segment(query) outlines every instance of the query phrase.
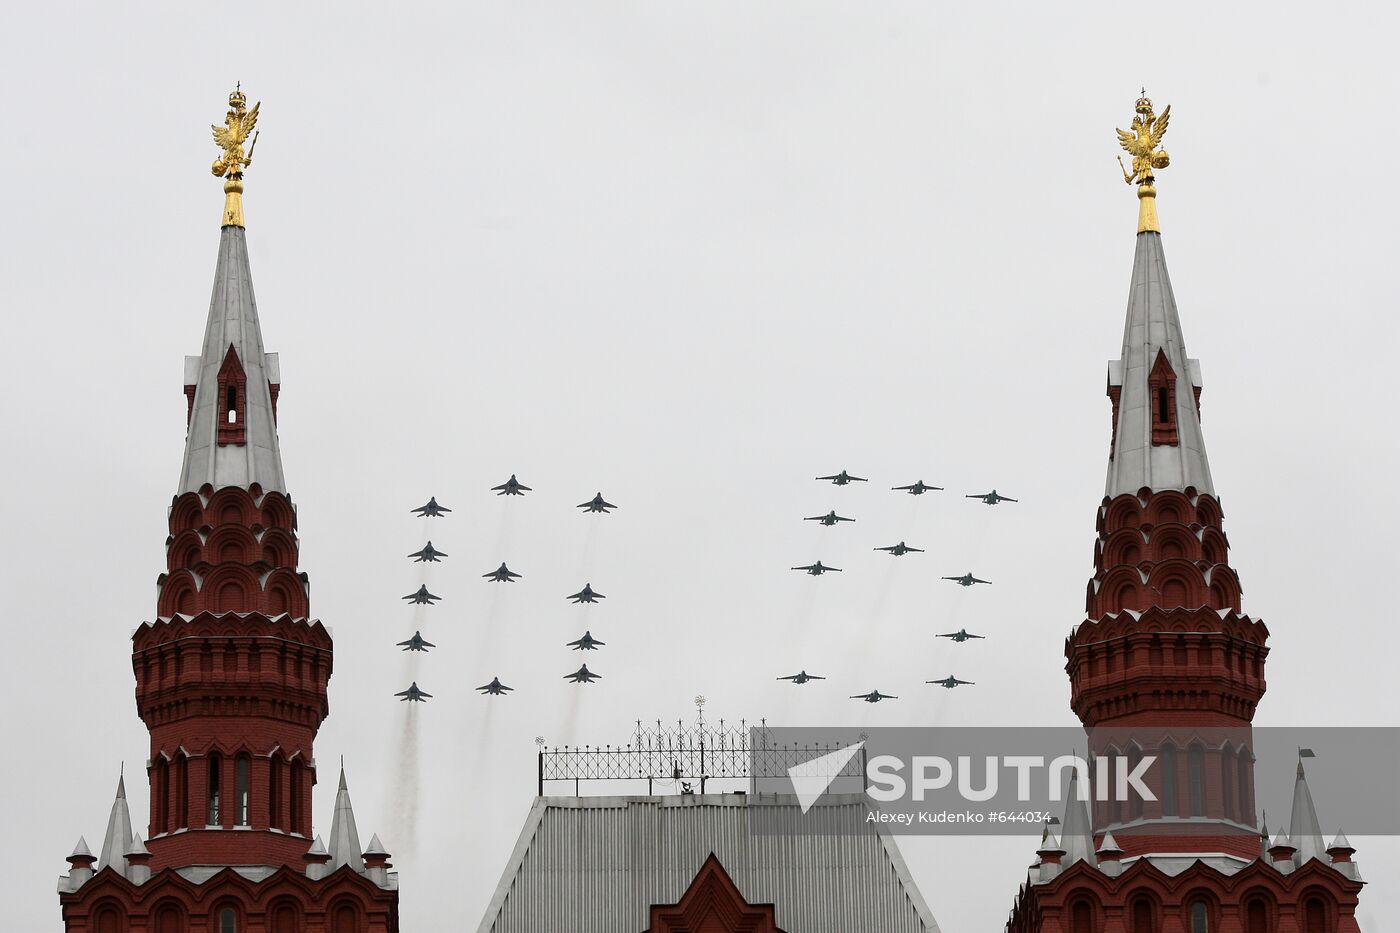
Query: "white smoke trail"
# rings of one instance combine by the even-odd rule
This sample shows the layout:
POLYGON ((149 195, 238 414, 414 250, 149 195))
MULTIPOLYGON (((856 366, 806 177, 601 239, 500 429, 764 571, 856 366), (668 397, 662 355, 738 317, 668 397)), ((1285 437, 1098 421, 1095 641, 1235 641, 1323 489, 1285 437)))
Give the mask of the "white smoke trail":
POLYGON ((400 775, 393 792, 392 806, 394 821, 400 836, 399 844, 406 859, 417 858, 417 820, 419 800, 421 790, 418 745, 418 735, 419 729, 417 703, 409 702, 405 703, 404 720, 400 733, 396 754, 400 767, 400 775))

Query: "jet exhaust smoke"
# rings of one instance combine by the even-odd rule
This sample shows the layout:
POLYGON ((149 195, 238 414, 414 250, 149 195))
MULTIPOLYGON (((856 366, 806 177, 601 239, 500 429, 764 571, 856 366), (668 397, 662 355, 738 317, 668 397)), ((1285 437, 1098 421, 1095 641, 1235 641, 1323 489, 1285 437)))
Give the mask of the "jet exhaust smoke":
POLYGON ((392 806, 395 823, 405 858, 416 858, 417 834, 417 818, 421 779, 418 756, 418 733, 419 729, 417 703, 404 703, 404 723, 400 731, 397 752, 397 758, 401 767, 400 776, 393 793, 392 806))

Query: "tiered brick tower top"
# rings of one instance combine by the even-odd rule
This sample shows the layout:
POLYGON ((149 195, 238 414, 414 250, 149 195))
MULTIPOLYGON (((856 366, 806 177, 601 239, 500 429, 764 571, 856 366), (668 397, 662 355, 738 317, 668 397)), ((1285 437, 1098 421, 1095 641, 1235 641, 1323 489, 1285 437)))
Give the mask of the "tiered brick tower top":
POLYGON ((1256 818, 1252 720, 1265 690, 1266 627, 1241 612, 1241 584, 1228 562, 1228 542, 1205 451, 1200 419, 1200 365, 1187 355, 1156 223, 1138 233, 1122 356, 1109 364, 1107 393, 1112 405, 1112 436, 1105 494, 1098 510, 1093 575, 1088 586, 1085 617, 1065 643, 1072 708, 1087 730, 1090 753, 1108 767, 1109 788, 1093 787, 1092 806, 1070 796, 1059 838, 1048 831, 1007 923, 1009 933, 1252 933, 1278 929, 1302 933, 1356 933, 1355 909, 1361 880, 1344 835, 1325 848, 1300 765, 1291 831, 1308 841, 1278 843, 1264 851, 1256 818), (1123 770, 1138 774, 1148 764, 1143 780, 1156 799, 1114 800, 1123 770))
POLYGON ((151 734, 151 820, 147 842, 156 869, 166 865, 271 863, 301 866, 311 838, 311 791, 316 779, 312 741, 328 711, 326 690, 332 667, 331 639, 319 622, 310 621, 307 577, 297 571, 296 511, 285 493, 275 427, 277 357, 263 352, 243 229, 227 225, 221 232, 219 256, 202 357, 186 358, 188 429, 180 492, 170 507, 166 573, 158 579, 158 621, 140 627, 133 639, 138 709, 151 734))
POLYGON ((342 771, 328 850, 312 831, 312 790, 318 778, 312 742, 328 712, 327 688, 332 669, 332 639, 320 622, 310 618, 308 578, 298 571, 297 515, 285 487, 275 426, 280 372, 277 357, 263 349, 243 226, 228 224, 221 229, 217 268, 202 354, 185 360, 187 436, 178 493, 170 506, 165 572, 158 578, 156 616, 132 635, 137 708, 150 733, 150 819, 146 842, 130 831, 124 790, 120 788, 99 865, 81 842, 59 887, 68 933, 174 933, 191 929, 222 933, 390 933, 397 929, 397 882, 378 837, 362 852, 342 771))
POLYGON ((1155 852, 1226 853, 1248 861, 1258 854, 1249 727, 1264 689, 1265 626, 1240 613, 1240 583, 1229 561, 1220 505, 1214 494, 1200 423, 1200 366, 1188 358, 1158 232, 1138 233, 1121 360, 1110 362, 1107 393, 1112 403, 1113 429, 1105 496, 1098 513, 1093 576, 1087 589, 1087 618, 1066 643, 1073 709, 1089 730, 1094 754, 1161 756, 1148 784, 1159 799, 1128 807, 1100 803, 1094 822, 1099 832, 1110 831, 1128 855, 1155 852))

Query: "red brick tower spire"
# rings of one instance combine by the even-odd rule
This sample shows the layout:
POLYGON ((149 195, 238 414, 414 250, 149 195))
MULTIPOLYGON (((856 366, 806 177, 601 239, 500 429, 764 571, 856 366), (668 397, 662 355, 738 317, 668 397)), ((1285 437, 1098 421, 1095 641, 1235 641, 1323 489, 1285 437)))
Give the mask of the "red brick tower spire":
POLYGON ((1292 847, 1285 858, 1266 857, 1255 812, 1252 720, 1265 690, 1266 627, 1241 612, 1241 585, 1228 560, 1228 545, 1201 432, 1201 365, 1188 357, 1163 252, 1151 169, 1167 166, 1166 152, 1152 152, 1166 128, 1166 113, 1155 117, 1150 99, 1141 98, 1133 128, 1147 148, 1139 150, 1131 132, 1118 131, 1131 153, 1141 206, 1121 357, 1107 367, 1112 429, 1105 495, 1098 509, 1093 575, 1088 585, 1086 617, 1065 642, 1072 708, 1085 727, 1095 762, 1093 804, 1068 800, 1061 857, 1037 862, 1017 901, 1007 928, 1014 933, 1201 933, 1293 930, 1302 933, 1350 933, 1360 884, 1345 838, 1325 852, 1300 764, 1293 831, 1308 834, 1310 855, 1292 847), (1155 799, 1119 798, 1125 773, 1139 773, 1155 799))
MULTIPOLYGON (((275 420, 280 374, 276 355, 264 352, 240 210, 226 213, 201 356, 186 357, 187 439, 178 491, 169 510, 166 571, 157 579, 156 617, 133 634, 137 708, 150 733, 150 820, 144 846, 131 832, 121 784, 96 874, 84 874, 83 866, 59 881, 67 931, 394 931, 397 928, 397 877, 387 871, 387 853, 374 852, 374 870, 366 866, 353 831, 353 816, 336 811, 336 826, 349 817, 351 841, 326 865, 319 839, 313 839, 312 788, 318 780, 313 741, 328 711, 327 686, 332 671, 332 638, 320 622, 310 617, 308 578, 297 570, 296 513, 284 484, 275 420)), ((347 812, 350 805, 343 772, 339 789, 347 812)), ((241 93, 229 99, 234 111, 244 112, 241 93)))

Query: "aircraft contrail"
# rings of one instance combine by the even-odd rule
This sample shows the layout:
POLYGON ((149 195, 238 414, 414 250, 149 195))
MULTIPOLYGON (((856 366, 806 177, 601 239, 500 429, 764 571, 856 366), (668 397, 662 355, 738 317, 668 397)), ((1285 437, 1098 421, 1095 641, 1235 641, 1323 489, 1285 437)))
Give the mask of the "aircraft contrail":
POLYGON ((418 722, 417 707, 421 704, 405 703, 404 722, 400 732, 397 759, 400 763, 400 777, 395 787, 392 806, 402 848, 407 858, 416 855, 418 802, 420 790, 420 773, 418 757, 418 722))

